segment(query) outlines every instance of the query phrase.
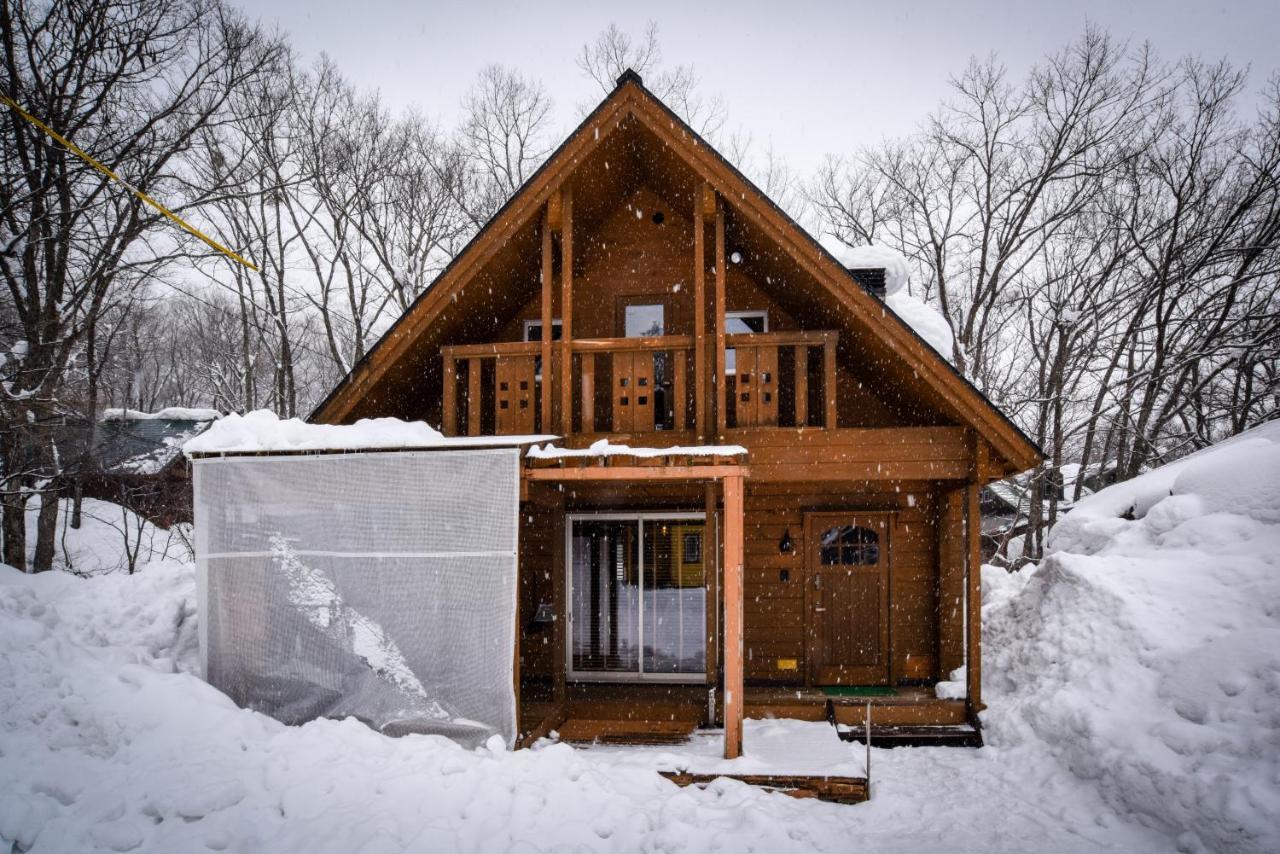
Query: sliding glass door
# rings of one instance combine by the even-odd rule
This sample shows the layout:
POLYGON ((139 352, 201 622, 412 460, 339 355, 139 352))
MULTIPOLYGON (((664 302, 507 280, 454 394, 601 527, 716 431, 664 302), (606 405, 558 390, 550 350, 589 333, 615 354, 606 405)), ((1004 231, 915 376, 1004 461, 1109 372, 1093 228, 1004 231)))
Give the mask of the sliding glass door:
POLYGON ((705 674, 706 626, 705 558, 708 553, 703 514, 652 514, 571 515, 568 534, 570 622, 569 667, 571 677, 582 679, 701 681, 705 674))

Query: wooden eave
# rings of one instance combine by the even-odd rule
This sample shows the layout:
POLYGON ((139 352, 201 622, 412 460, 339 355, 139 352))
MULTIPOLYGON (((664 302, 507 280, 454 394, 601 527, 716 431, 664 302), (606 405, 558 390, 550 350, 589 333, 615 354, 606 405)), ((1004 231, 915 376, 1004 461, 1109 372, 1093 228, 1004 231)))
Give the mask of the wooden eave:
POLYGON ((813 279, 823 285, 862 328, 875 331, 892 352, 911 366, 919 378, 991 447, 999 463, 979 475, 1011 474, 1034 466, 1044 458, 1039 448, 946 360, 882 302, 866 292, 831 254, 645 87, 636 74, 624 74, 616 87, 495 215, 314 411, 309 420, 337 424, 349 416, 362 396, 393 367, 479 270, 510 240, 530 224, 586 156, 603 143, 631 115, 639 121, 729 203, 734 212, 765 233, 813 279))

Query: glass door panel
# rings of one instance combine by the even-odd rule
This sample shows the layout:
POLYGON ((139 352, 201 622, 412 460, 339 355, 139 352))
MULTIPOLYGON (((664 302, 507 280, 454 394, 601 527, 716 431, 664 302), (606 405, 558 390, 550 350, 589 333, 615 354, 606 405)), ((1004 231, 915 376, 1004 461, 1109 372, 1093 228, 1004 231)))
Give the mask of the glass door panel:
POLYGON ((573 600, 572 670, 587 672, 636 672, 639 665, 639 637, 640 577, 638 560, 639 526, 636 520, 578 520, 573 523, 571 584, 573 600))
POLYGON ((703 557, 703 520, 654 519, 644 522, 643 661, 645 673, 675 673, 696 674, 705 673, 706 636, 706 598, 703 557))

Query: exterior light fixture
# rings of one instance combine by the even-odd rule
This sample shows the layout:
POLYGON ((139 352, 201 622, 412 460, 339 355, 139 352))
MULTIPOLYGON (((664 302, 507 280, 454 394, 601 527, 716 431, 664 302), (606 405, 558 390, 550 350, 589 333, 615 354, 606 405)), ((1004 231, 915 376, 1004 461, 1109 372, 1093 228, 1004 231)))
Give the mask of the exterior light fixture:
POLYGON ((789 532, 789 528, 786 528, 779 542, 778 547, 780 554, 791 554, 794 550, 794 544, 789 532))

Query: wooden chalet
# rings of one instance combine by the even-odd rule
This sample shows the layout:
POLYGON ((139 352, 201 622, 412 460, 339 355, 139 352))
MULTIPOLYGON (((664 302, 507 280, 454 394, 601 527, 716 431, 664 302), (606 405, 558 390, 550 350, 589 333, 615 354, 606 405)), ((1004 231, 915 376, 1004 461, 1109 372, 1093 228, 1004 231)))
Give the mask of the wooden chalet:
POLYGON ((453 436, 556 434, 563 449, 585 449, 600 441, 662 451, 527 457, 521 494, 518 692, 523 732, 532 737, 555 729, 568 740, 659 741, 682 738, 698 725, 724 725, 727 756, 741 752, 742 717, 789 717, 861 724, 869 701, 874 733, 887 739, 969 730, 981 705, 978 492, 984 484, 1036 465, 1039 449, 865 286, 868 273, 847 270, 647 89, 630 71, 316 410, 313 421, 341 424, 376 415, 426 420, 453 436), (967 664, 967 685, 941 699, 933 687, 967 664))

